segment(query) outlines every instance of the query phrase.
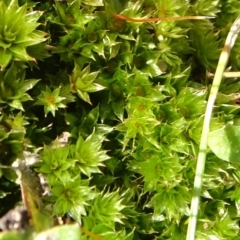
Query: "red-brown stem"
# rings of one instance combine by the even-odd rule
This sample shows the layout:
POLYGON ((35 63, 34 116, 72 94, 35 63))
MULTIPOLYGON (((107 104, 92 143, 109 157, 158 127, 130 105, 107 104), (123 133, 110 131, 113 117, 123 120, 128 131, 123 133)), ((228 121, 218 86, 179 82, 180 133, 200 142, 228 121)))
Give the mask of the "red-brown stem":
POLYGON ((88 236, 94 238, 98 240, 106 240, 100 236, 97 235, 93 233, 82 227, 81 226, 81 231, 87 235, 88 236))

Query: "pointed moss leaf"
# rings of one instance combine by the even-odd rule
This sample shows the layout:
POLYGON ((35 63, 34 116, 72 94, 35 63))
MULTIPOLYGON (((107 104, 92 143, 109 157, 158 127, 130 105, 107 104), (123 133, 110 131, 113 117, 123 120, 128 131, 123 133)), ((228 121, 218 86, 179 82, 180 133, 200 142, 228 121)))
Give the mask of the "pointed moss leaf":
POLYGON ((105 89, 105 87, 99 84, 95 83, 94 83, 91 85, 87 86, 84 90, 84 91, 89 92, 95 92, 100 91, 104 89, 105 89))
POLYGON ((153 88, 152 89, 149 95, 147 96, 153 101, 161 101, 165 99, 166 97, 161 91, 161 86, 158 85, 153 88))
POLYGON ((36 59, 42 60, 51 56, 48 51, 47 48, 47 47, 51 48, 52 47, 45 44, 41 43, 36 45, 31 46, 30 45, 27 49, 28 54, 36 59))
POLYGON ((62 4, 63 3, 61 3, 57 1, 55 4, 55 8, 57 13, 58 14, 60 19, 61 19, 61 21, 65 22, 66 20, 66 18, 62 4))
POLYGON ((31 89, 36 85, 39 80, 33 79, 29 79, 25 81, 24 81, 21 87, 21 90, 25 92, 26 91, 30 90, 31 89))
POLYGON ((234 96, 232 95, 234 94, 231 94, 227 95, 219 92, 217 95, 216 102, 218 105, 223 104, 225 104, 231 102, 234 96))
POLYGON ((81 223, 82 219, 82 215, 86 215, 86 211, 84 207, 85 206, 79 205, 77 206, 75 206, 71 208, 69 212, 71 215, 71 217, 79 223, 81 223))
POLYGON ((114 113, 112 113, 113 111, 111 107, 108 103, 109 103, 109 99, 107 94, 105 94, 101 100, 101 102, 99 108, 100 117, 102 122, 111 115, 114 113))
POLYGON ((93 130, 93 128, 96 124, 98 120, 99 116, 99 106, 95 107, 97 108, 92 109, 84 119, 81 125, 81 129, 82 128, 84 132, 88 133, 89 136, 93 130))
POLYGON ((94 6, 94 7, 103 6, 103 1, 101 0, 83 0, 82 2, 87 5, 94 6))
POLYGON ((95 60, 95 59, 91 50, 89 47, 83 47, 81 51, 81 55, 85 56, 86 58, 90 58, 94 60, 95 60))
POLYGON ((216 130, 215 130, 209 133, 208 140, 208 145, 212 151, 216 154, 217 157, 223 160, 231 162, 235 162, 240 163, 240 126, 238 126, 228 125, 220 129, 216 130))
POLYGON ((101 41, 100 43, 96 43, 92 46, 92 50, 94 51, 104 58, 105 58, 104 53, 104 45, 101 41))
POLYGON ((109 133, 113 131, 114 127, 108 126, 110 125, 102 124, 97 124, 96 128, 95 129, 96 134, 101 135, 103 135, 109 133))
POLYGON ((77 93, 80 98, 86 102, 90 104, 91 104, 90 98, 88 93, 87 92, 83 92, 79 90, 77 90, 77 93))
POLYGON ((114 112, 118 118, 122 121, 123 121, 124 107, 124 101, 123 99, 119 99, 121 100, 112 101, 112 107, 114 112))
POLYGON ((29 101, 29 100, 33 100, 28 94, 24 94, 20 99, 22 102, 29 101))
POLYGON ((10 106, 13 108, 18 109, 24 111, 24 109, 23 108, 20 100, 16 100, 12 101, 12 103, 9 103, 9 107, 10 106))
POLYGON ((18 60, 26 61, 29 60, 33 60, 33 58, 32 58, 27 54, 26 49, 23 45, 22 47, 19 43, 19 45, 14 45, 10 47, 10 49, 14 54, 15 58, 18 60))
POLYGON ((16 79, 17 71, 18 73, 16 66, 12 65, 6 72, 4 76, 4 81, 6 82, 10 82, 14 80, 12 79, 16 79))
POLYGON ((135 39, 133 35, 131 34, 127 35, 123 34, 119 34, 117 35, 123 39, 128 40, 135 41, 135 39))
POLYGON ((0 47, 3 47, 5 49, 10 47, 11 45, 11 43, 8 43, 8 44, 1 41, 0 42, 0 47))
POLYGON ((65 224, 67 225, 58 226, 43 232, 38 234, 34 239, 36 240, 49 239, 53 239, 64 240, 66 239, 77 240, 81 239, 81 233, 80 228, 78 224, 73 224, 69 225, 65 224))
POLYGON ((119 54, 120 44, 115 45, 111 46, 110 50, 109 48, 110 52, 109 60, 114 58, 119 54))
POLYGON ((147 66, 146 69, 146 73, 148 73, 151 77, 155 77, 161 75, 163 73, 160 68, 159 68, 157 64, 151 64, 147 66))
POLYGON ((12 54, 11 51, 7 50, 9 49, 4 49, 0 47, 0 57, 1 55, 0 60, 0 66, 1 68, 5 68, 9 63, 12 58, 12 54))

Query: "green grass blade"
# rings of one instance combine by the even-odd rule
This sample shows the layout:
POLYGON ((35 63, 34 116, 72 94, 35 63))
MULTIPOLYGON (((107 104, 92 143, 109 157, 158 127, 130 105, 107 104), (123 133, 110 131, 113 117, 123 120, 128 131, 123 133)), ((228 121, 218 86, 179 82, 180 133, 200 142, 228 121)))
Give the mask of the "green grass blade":
POLYGON ((222 78, 225 69, 229 58, 230 52, 234 44, 240 30, 240 15, 235 21, 232 26, 229 32, 224 46, 221 53, 220 57, 215 74, 212 87, 210 93, 207 105, 206 111, 201 138, 199 151, 197 163, 196 172, 194 183, 193 195, 191 204, 191 208, 189 221, 187 233, 186 240, 194 240, 195 238, 197 221, 197 217, 199 206, 202 184, 203 177, 205 166, 207 146, 207 139, 209 131, 211 118, 214 105, 219 88, 222 78))

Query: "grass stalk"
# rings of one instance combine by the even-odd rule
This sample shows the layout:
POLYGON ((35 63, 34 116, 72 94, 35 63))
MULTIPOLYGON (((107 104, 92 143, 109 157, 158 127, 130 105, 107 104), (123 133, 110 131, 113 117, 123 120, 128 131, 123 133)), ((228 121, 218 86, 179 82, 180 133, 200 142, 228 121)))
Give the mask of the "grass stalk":
POLYGON ((235 42, 237 37, 240 30, 240 15, 232 25, 232 26, 229 32, 223 48, 220 56, 216 71, 214 77, 213 82, 207 104, 203 126, 201 137, 199 150, 197 162, 195 178, 194 182, 193 195, 192 199, 191 204, 190 216, 188 226, 186 240, 195 240, 196 233, 197 219, 198 212, 200 200, 202 186, 202 182, 204 173, 206 157, 207 149, 207 140, 210 127, 210 123, 214 105, 217 95, 221 81, 223 77, 223 74, 227 64, 231 50, 235 42))

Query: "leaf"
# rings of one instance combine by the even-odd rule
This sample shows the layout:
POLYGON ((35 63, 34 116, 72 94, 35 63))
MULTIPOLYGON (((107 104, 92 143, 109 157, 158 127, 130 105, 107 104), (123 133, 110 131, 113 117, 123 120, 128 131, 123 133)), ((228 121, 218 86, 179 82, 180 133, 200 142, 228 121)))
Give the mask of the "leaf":
POLYGON ((123 99, 119 99, 121 100, 112 101, 112 107, 114 112, 118 118, 122 121, 123 121, 124 107, 124 101, 123 99))
POLYGON ((98 43, 95 43, 92 47, 93 52, 94 51, 104 58, 105 58, 104 53, 104 46, 102 42, 98 43))
POLYGON ((70 209, 69 212, 70 213, 72 218, 80 224, 81 224, 82 220, 82 215, 86 215, 86 211, 83 205, 77 205, 79 206, 75 206, 70 209))
POLYGON ((119 34, 117 35, 123 39, 133 41, 135 41, 134 35, 133 37, 132 34, 128 35, 123 34, 119 34))
POLYGON ((59 16, 61 20, 61 21, 65 22, 66 20, 66 18, 62 3, 61 3, 57 1, 55 4, 55 8, 57 13, 59 16))
POLYGON ((25 233, 20 233, 17 231, 3 231, 5 232, 1 232, 0 235, 0 240, 27 240, 28 238, 27 239, 27 234, 25 233))
POLYGON ((77 90, 77 93, 80 98, 86 102, 90 104, 91 104, 90 98, 87 92, 82 92, 84 91, 77 90))
POLYGON ((213 152, 214 152, 217 157, 223 160, 231 162, 235 162, 240 163, 240 126, 228 125, 220 129, 216 130, 215 130, 209 133, 208 138, 208 145, 213 152))
POLYGON ((155 77, 161 75, 163 73, 159 67, 155 64, 149 64, 148 66, 147 64, 146 70, 144 68, 145 71, 142 72, 145 72, 146 71, 146 73, 148 73, 151 77, 155 77))
POLYGON ((7 50, 9 49, 4 49, 0 47, 0 57, 1 55, 0 60, 0 66, 1 68, 5 68, 9 63, 12 58, 12 54, 11 51, 7 50))
POLYGON ((49 230, 43 232, 39 234, 34 238, 35 240, 50 239, 54 239, 63 240, 67 239, 76 240, 80 240, 81 238, 81 233, 80 226, 77 224, 72 225, 68 224, 69 225, 59 226, 55 227, 49 230))
POLYGON ((82 2, 87 5, 94 6, 103 6, 104 5, 102 0, 83 0, 82 2))
POLYGON ((85 131, 90 134, 93 130, 93 128, 97 122, 99 117, 99 106, 95 107, 97 108, 92 109, 84 119, 81 125, 81 128, 85 131))
POLYGON ((159 175, 157 169, 158 165, 162 164, 158 156, 156 156, 149 159, 148 159, 145 161, 136 164, 139 166, 141 174, 144 176, 144 180, 146 181, 150 181, 151 183, 156 184, 159 180, 159 175))
POLYGON ((84 90, 84 91, 89 92, 95 92, 100 91, 104 89, 105 89, 105 87, 99 84, 95 83, 94 83, 91 85, 87 86, 84 90))
POLYGON ((24 111, 24 109, 23 108, 20 100, 13 100, 15 101, 11 101, 13 102, 8 104, 13 108, 18 109, 24 111))

